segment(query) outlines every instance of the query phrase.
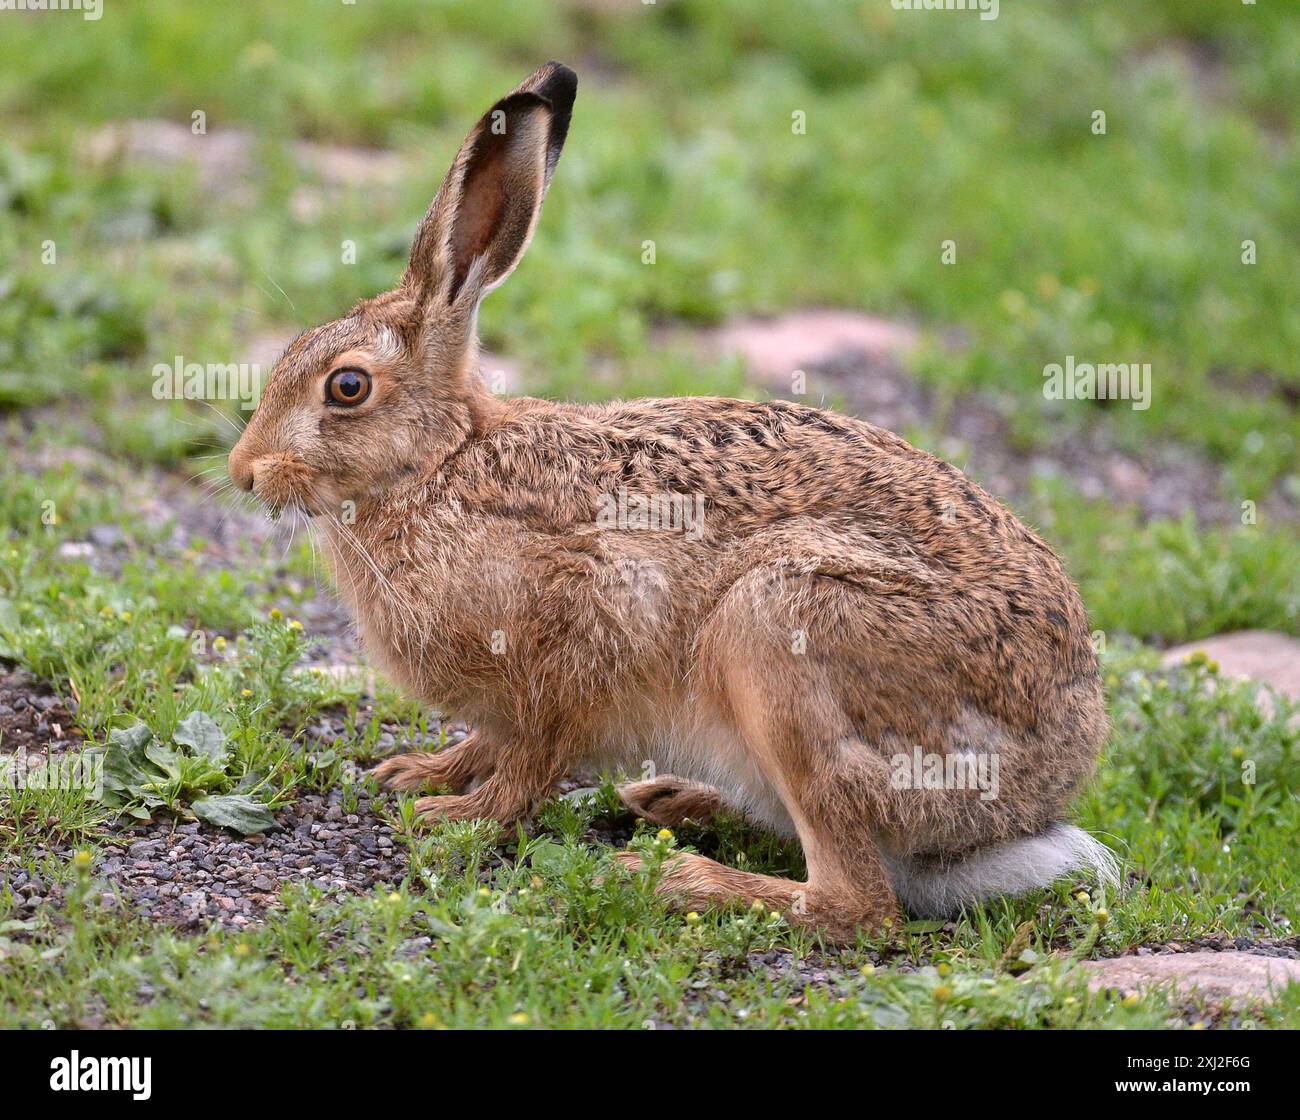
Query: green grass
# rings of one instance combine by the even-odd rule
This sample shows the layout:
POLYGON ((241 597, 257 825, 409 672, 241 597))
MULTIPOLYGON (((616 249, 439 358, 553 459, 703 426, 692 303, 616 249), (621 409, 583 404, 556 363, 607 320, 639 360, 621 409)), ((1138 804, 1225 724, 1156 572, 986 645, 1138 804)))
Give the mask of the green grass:
MULTIPOLYGON (((1258 504, 1259 522, 1151 521, 1059 482, 1037 486, 1018 511, 1064 555, 1102 639, 1114 734, 1077 818, 1113 845, 1131 875, 1121 898, 1076 897, 1078 883, 978 909, 942 930, 918 922, 838 951, 757 911, 674 913, 642 882, 611 874, 611 848, 592 839, 593 819, 630 827, 607 785, 589 802, 551 801, 528 834, 496 841, 480 824, 414 830, 409 798, 389 808, 411 871, 392 891, 344 901, 295 886, 263 927, 185 936, 103 906, 94 853, 120 826, 105 806, 71 791, 0 791, 0 857, 61 887, 35 914, 0 880, 0 1026, 457 1026, 1148 1027, 1241 1019, 1150 994, 1130 1004, 1087 992, 1073 960, 1148 942, 1224 936, 1294 940, 1300 905, 1294 849, 1300 825, 1300 762, 1290 707, 1266 717, 1249 693, 1199 664, 1160 671, 1157 648, 1247 626, 1300 633, 1300 548, 1273 500, 1300 497, 1297 197, 1300 29, 1277 2, 1007 3, 997 22, 824 0, 791 11, 776 0, 662 0, 654 5, 306 0, 109 5, 104 19, 6 19, 0 56, 0 672, 19 665, 76 702, 79 729, 93 745, 142 720, 165 743, 194 711, 218 721, 230 749, 215 772, 190 763, 164 792, 158 816, 185 818, 203 794, 245 792, 269 806, 348 784, 351 766, 376 759, 381 720, 425 739, 433 717, 382 686, 376 698, 302 664, 311 635, 291 627, 314 593, 316 573, 306 544, 226 554, 198 535, 179 546, 155 507, 162 471, 218 468, 232 429, 214 409, 152 399, 154 363, 238 361, 254 334, 305 328, 396 280, 416 221, 470 122, 546 57, 569 60, 583 77, 574 127, 531 254, 482 312, 484 341, 532 369, 543 392, 572 397, 757 392, 738 362, 708 362, 658 331, 810 305, 849 306, 917 322, 925 339, 911 371, 943 395, 992 394, 1012 402, 1012 438, 1026 455, 1085 425, 1128 454, 1167 441, 1212 464, 1227 505, 1258 504), (211 135, 244 128, 256 136, 252 173, 208 183, 195 171, 87 158, 85 136, 107 121, 155 116, 186 125, 201 108, 211 135), (1154 400, 1148 411, 1043 402, 1041 367, 1066 357, 1152 363, 1154 400), (294 164, 295 139, 396 149, 408 171, 391 189, 323 187, 294 164), (315 750, 308 729, 325 713, 351 729, 328 753, 315 750), (103 526, 121 532, 124 548, 87 556, 74 547, 103 526), (815 964, 825 979, 763 964, 773 949, 815 964), (340 264, 341 240, 357 242, 357 264, 340 264), (1093 110, 1107 111, 1106 136, 1089 131, 1093 110), (1240 263, 1244 239, 1257 242, 1258 264, 1240 263), (957 264, 939 263, 945 239, 957 242, 957 264)), ((799 874, 798 850, 729 820, 663 841, 642 825, 636 838, 655 862, 671 842, 771 873, 799 874)), ((1251 1022, 1300 1026, 1296 987, 1251 1022)))
POLYGON ((1061 553, 1087 604, 1094 631, 1138 638, 1161 645, 1173 645, 1219 633, 1254 628, 1300 633, 1300 556, 1293 524, 1222 526, 1199 525, 1190 511, 1178 520, 1160 519, 1142 524, 1131 510, 1117 509, 1104 502, 1084 500, 1068 486, 1041 485, 1022 513, 1061 553))

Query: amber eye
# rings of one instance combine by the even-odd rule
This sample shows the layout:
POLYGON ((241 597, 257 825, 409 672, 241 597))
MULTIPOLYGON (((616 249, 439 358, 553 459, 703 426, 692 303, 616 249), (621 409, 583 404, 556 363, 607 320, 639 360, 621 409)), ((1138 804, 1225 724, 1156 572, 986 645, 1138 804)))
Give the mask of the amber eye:
POLYGON ((326 402, 346 406, 353 406, 359 404, 369 396, 371 389, 371 379, 368 373, 360 369, 347 368, 333 371, 326 382, 326 402))

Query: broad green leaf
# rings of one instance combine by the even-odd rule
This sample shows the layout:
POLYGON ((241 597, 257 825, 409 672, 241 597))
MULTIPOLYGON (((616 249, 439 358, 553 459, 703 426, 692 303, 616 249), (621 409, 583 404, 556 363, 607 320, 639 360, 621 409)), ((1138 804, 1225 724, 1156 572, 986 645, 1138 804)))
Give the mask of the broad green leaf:
POLYGON ((902 927, 902 932, 915 934, 939 932, 943 929, 946 923, 940 920, 915 920, 904 923, 902 927))
POLYGON ((531 866, 540 871, 558 873, 571 861, 563 845, 547 840, 542 840, 532 846, 529 857, 531 866))
POLYGON ((179 722, 173 734, 173 739, 176 743, 190 747, 195 754, 205 757, 218 766, 224 761, 226 754, 226 737, 224 732, 212 717, 200 710, 196 710, 179 722))
POLYGON ((263 831, 275 824, 273 814, 265 804, 245 795, 231 794, 210 796, 194 802, 191 807, 195 815, 208 823, 249 835, 263 831))
POLYGON ((153 739, 152 731, 143 723, 138 723, 128 728, 111 730, 105 749, 103 768, 105 790, 124 791, 156 779, 159 775, 146 756, 146 748, 153 739))
POLYGON ((182 758, 174 749, 154 740, 145 749, 145 756, 151 762, 169 779, 173 781, 180 780, 182 773, 182 758))

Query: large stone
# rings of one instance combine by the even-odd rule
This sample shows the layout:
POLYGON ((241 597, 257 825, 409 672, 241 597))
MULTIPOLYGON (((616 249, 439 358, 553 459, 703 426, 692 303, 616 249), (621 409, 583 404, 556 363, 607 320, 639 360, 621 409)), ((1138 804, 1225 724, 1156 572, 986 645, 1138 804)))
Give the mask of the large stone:
POLYGON ((1152 954, 1083 962, 1081 966, 1089 973, 1089 986, 1094 990, 1117 990, 1125 994, 1157 988, 1171 989, 1180 996, 1197 995, 1213 1003, 1240 1007, 1273 999, 1289 982, 1300 983, 1300 960, 1237 952, 1198 951, 1189 953, 1152 954))
POLYGON ((917 343, 917 332, 908 325, 855 312, 829 309, 801 310, 772 319, 739 319, 704 334, 705 348, 716 353, 740 355, 755 378, 789 393, 792 374, 796 371, 820 364, 845 353, 861 354, 878 361, 896 361, 917 343))
POLYGON ((1300 702, 1300 640, 1281 633, 1259 630, 1247 630, 1203 639, 1170 649, 1164 656, 1164 663, 1169 666, 1176 665, 1197 651, 1203 651, 1207 657, 1218 663, 1221 672, 1224 676, 1243 678, 1271 686, 1294 701, 1300 702))

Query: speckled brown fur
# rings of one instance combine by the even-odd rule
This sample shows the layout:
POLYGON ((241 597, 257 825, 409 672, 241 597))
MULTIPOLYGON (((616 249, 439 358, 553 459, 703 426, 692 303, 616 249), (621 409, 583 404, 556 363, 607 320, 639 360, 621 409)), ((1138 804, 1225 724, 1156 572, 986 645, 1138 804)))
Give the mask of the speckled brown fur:
POLYGON ((470 720, 475 733, 445 753, 394 758, 378 771, 395 788, 448 785, 457 792, 417 802, 426 817, 517 819, 527 814, 577 764, 640 767, 648 760, 675 774, 628 786, 628 803, 674 821, 724 805, 800 837, 810 870, 807 884, 739 872, 694 855, 672 862, 661 887, 690 905, 754 897, 843 938, 896 912, 887 863, 949 859, 1043 831, 1090 772, 1107 726, 1083 605, 1052 550, 957 469, 868 423, 793 403, 693 398, 583 405, 491 397, 478 377, 474 314, 483 293, 502 281, 523 254, 566 132, 577 80, 552 63, 497 105, 508 133, 488 140, 492 112, 470 134, 421 227, 401 286, 298 338, 276 366, 260 406, 230 457, 231 477, 272 505, 299 504, 315 516, 336 577, 373 659, 412 693, 470 720), (889 758, 918 746, 927 752, 996 751, 1002 761, 999 796, 983 800, 975 790, 893 789, 889 758), (612 528, 599 522, 602 495, 698 495, 705 511, 701 530, 612 528), (344 365, 368 371, 374 388, 364 404, 343 409, 324 403, 326 375, 344 365))

